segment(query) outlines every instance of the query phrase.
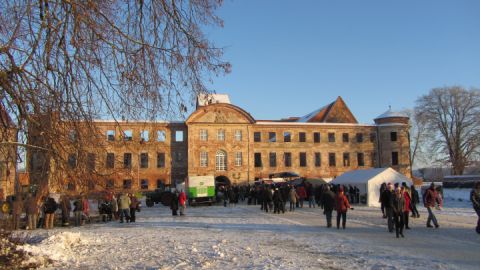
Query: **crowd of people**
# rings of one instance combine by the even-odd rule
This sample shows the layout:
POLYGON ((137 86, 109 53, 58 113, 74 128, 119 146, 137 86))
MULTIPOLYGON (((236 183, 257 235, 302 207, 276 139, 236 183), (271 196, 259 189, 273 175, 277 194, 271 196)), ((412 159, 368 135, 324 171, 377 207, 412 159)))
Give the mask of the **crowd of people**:
MULTIPOLYGON (((29 192, 24 199, 21 195, 12 197, 11 206, 7 214, 11 215, 12 223, 12 230, 18 230, 23 228, 22 216, 25 216, 26 220, 24 228, 28 230, 34 230, 38 228, 52 229, 57 224, 64 227, 69 227, 73 219, 73 226, 81 226, 86 223, 90 223, 90 202, 86 196, 81 196, 71 197, 67 195, 63 195, 57 198, 54 196, 39 197, 29 192), (60 214, 60 220, 56 220, 57 214, 60 214)), ((103 198, 99 199, 98 205, 99 215, 104 223, 105 222, 119 219, 121 223, 125 222, 135 222, 135 212, 140 211, 140 201, 131 193, 127 193, 119 194, 118 197, 111 193, 107 193, 103 198)))
MULTIPOLYGON (((268 184, 237 186, 219 186, 217 193, 217 200, 225 206, 233 207, 240 202, 245 202, 249 205, 259 205, 261 211, 270 212, 276 214, 291 212, 304 207, 304 202, 308 202, 309 208, 321 207, 325 216, 327 228, 331 228, 333 211, 336 210, 336 229, 346 228, 348 210, 354 209, 350 205, 361 203, 358 187, 333 185, 326 184, 315 186, 307 182, 303 182, 297 185, 287 184, 268 184)), ((39 199, 29 193, 25 198, 13 197, 10 212, 12 219, 12 228, 17 231, 22 225, 21 217, 25 214, 26 220, 25 229, 32 230, 39 228, 52 229, 55 225, 55 213, 61 212, 61 226, 70 226, 72 209, 74 226, 80 226, 90 219, 90 204, 86 196, 72 197, 64 195, 57 199, 50 197, 43 197, 39 199)), ((383 183, 380 188, 380 196, 379 200, 383 217, 386 221, 388 231, 395 234, 397 238, 404 237, 405 230, 410 230, 409 218, 420 218, 417 206, 420 202, 419 193, 414 185, 383 183)), ((119 220, 120 223, 136 222, 136 212, 140 210, 140 201, 131 193, 123 193, 116 195, 109 193, 98 201, 99 219, 104 222, 119 220)), ((428 213, 426 225, 429 228, 440 228, 435 213, 442 208, 443 203, 441 190, 432 183, 422 194, 423 204, 428 213)), ((169 205, 173 216, 184 216, 188 200, 185 191, 171 191, 169 205)), ((476 232, 480 234, 480 182, 477 182, 470 194, 470 199, 478 217, 476 232)))

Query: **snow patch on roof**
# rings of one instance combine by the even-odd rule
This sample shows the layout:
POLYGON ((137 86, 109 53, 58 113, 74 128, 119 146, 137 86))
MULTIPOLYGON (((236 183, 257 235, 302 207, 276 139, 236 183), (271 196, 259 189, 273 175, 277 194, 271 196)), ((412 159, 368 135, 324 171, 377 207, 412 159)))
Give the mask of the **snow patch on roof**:
POLYGON ((312 118, 314 117, 323 110, 331 104, 324 106, 304 116, 299 118, 296 122, 307 122, 312 118))
POLYGON ((393 111, 392 111, 390 107, 387 111, 375 118, 376 119, 386 118, 401 117, 408 118, 408 114, 407 116, 405 113, 393 111))
POLYGON ((231 104, 230 99, 228 94, 208 94, 202 93, 197 96, 197 107, 200 106, 206 106, 210 104, 221 103, 231 104))

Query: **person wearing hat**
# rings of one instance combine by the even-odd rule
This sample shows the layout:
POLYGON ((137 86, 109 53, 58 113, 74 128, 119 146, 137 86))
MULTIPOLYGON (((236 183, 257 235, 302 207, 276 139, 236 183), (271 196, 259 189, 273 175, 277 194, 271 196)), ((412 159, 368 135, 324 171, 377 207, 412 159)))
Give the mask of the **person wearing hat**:
POLYGON ((393 232, 394 223, 393 216, 393 199, 394 195, 393 191, 393 187, 391 183, 387 183, 387 187, 381 195, 380 199, 385 208, 385 212, 387 220, 388 232, 393 232))
POLYGON ((337 195, 335 199, 336 204, 337 218, 337 229, 341 228, 340 227, 340 221, 342 218, 342 228, 345 229, 346 225, 346 215, 347 211, 351 208, 347 197, 345 196, 343 187, 340 187, 337 195))
POLYGON ((427 223, 426 226, 430 228, 432 228, 431 221, 434 225, 437 229, 439 226, 438 222, 434 213, 434 208, 438 205, 439 209, 441 206, 441 202, 439 199, 437 191, 436 191, 434 183, 432 182, 429 189, 425 192, 424 205, 427 209, 428 213, 427 223))

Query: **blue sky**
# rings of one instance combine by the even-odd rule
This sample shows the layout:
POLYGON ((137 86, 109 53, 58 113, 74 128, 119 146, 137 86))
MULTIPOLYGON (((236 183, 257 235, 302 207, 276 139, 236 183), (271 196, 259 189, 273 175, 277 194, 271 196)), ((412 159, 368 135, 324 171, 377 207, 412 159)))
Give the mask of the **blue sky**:
POLYGON ((414 107, 416 99, 435 87, 458 85, 466 87, 480 87, 480 1, 395 1, 385 0, 379 1, 341 0, 329 1, 299 0, 295 1, 277 0, 226 0, 218 13, 224 20, 224 28, 208 29, 205 34, 218 46, 226 48, 224 58, 233 65, 232 73, 223 77, 215 78, 211 88, 219 93, 228 93, 233 103, 250 112, 255 119, 278 119, 290 116, 302 116, 342 96, 360 123, 371 123, 375 117, 387 110, 389 105, 396 110, 414 107))

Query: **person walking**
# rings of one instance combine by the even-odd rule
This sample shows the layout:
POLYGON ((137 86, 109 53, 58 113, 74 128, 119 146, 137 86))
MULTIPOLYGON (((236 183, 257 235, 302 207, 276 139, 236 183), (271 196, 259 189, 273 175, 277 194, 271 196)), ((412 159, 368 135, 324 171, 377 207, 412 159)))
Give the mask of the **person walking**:
POLYGON ((130 216, 130 222, 136 222, 136 212, 138 208, 139 204, 139 202, 135 195, 131 193, 129 194, 130 202, 129 210, 130 216))
POLYGON ((424 201, 424 205, 427 209, 428 213, 427 223, 427 227, 432 228, 431 222, 433 222, 435 228, 438 228, 439 226, 438 222, 434 213, 434 209, 436 208, 440 209, 442 204, 441 200, 439 198, 433 182, 432 182, 429 189, 425 192, 424 201))
POLYGON ((44 206, 45 208, 45 228, 47 229, 51 229, 54 227, 55 217, 55 212, 58 208, 58 206, 57 202, 53 198, 49 196, 46 201, 44 206))
POLYGON ((303 204, 305 199, 307 196, 305 189, 306 188, 302 185, 301 185, 297 187, 297 193, 299 197, 298 201, 300 209, 301 208, 303 208, 303 204))
POLYGON ((350 209, 351 208, 347 197, 345 196, 343 187, 340 187, 339 192, 336 197, 335 199, 335 203, 337 214, 337 229, 341 228, 340 227, 340 221, 342 218, 342 228, 345 229, 346 227, 346 220, 347 216, 346 216, 348 209, 350 209))
POLYGON ((112 194, 111 203, 111 209, 113 217, 116 220, 118 220, 119 216, 118 210, 119 211, 117 196, 116 198, 116 196, 112 194))
POLYGON ((309 208, 315 208, 315 197, 314 188, 312 184, 311 183, 307 183, 306 186, 306 192, 309 202, 309 208))
POLYGON ((476 182, 470 194, 470 199, 472 203, 472 205, 478 217, 476 229, 476 231, 479 235, 480 233, 480 182, 476 182))
POLYGON ((289 195, 290 207, 290 211, 294 211, 296 207, 296 204, 298 199, 298 195, 295 188, 293 186, 290 188, 289 195))
POLYGON ((127 224, 130 220, 130 215, 129 213, 131 201, 127 194, 123 193, 124 194, 121 194, 118 200, 118 204, 120 213, 120 223, 123 223, 124 221, 124 217, 127 224))
POLYGON ((180 215, 180 216, 184 216, 185 214, 186 204, 187 198, 185 193, 182 189, 181 191, 178 198, 179 203, 180 215))
POLYGON ((404 237, 403 233, 404 221, 405 198, 400 188, 395 189, 395 194, 393 198, 393 209, 392 207, 395 224, 396 238, 399 238, 399 236, 404 237))
POLYGON ((276 188, 275 188, 273 196, 274 209, 274 213, 280 214, 281 210, 284 214, 284 211, 282 211, 283 207, 283 199, 281 191, 278 187, 276 188))
POLYGON ((379 192, 380 196, 379 201, 381 204, 381 209, 383 217, 383 218, 387 218, 385 211, 385 206, 383 201, 382 200, 382 196, 387 189, 387 185, 385 182, 381 184, 380 189, 380 194, 379 192))
POLYGON ((82 196, 82 207, 83 211, 82 214, 85 218, 85 221, 88 223, 90 223, 90 217, 89 213, 90 207, 88 198, 86 196, 82 196))
POLYGON ((82 219, 83 207, 83 203, 82 198, 78 198, 78 199, 74 201, 74 225, 77 227, 82 225, 82 219))
POLYGON ((394 195, 393 190, 393 186, 389 182, 386 188, 381 195, 381 201, 384 207, 385 211, 385 215, 387 219, 387 224, 388 230, 389 232, 393 232, 394 226, 393 213, 393 199, 394 195))
POLYGON ((172 193, 170 205, 170 207, 173 216, 177 216, 178 215, 177 213, 179 206, 179 200, 178 196, 177 191, 173 192, 172 193))
POLYGON ((60 205, 62 213, 62 226, 69 226, 70 213, 71 211, 72 210, 70 201, 67 195, 63 195, 61 200, 60 205))
POLYGON ((27 199, 25 203, 25 209, 28 221, 27 229, 31 230, 35 230, 37 227, 37 221, 39 210, 38 204, 36 198, 31 194, 32 193, 28 194, 27 199))
POLYGON ((23 212, 23 203, 22 199, 20 195, 18 195, 13 197, 12 208, 13 228, 13 230, 19 230, 21 225, 20 226, 21 220, 21 216, 23 212))
POLYGON ((332 226, 332 213, 335 206, 335 195, 332 190, 331 192, 330 186, 326 185, 321 198, 321 205, 324 210, 324 213, 326 217, 327 224, 327 228, 331 228, 332 226))
POLYGON ((404 203, 405 203, 403 211, 404 218, 403 216, 403 222, 405 229, 409 230, 410 229, 409 224, 409 216, 411 207, 410 206, 411 202, 411 198, 408 187, 402 183, 402 186, 400 190, 404 198, 404 203))
POLYGON ((411 218, 419 218, 420 216, 416 205, 419 203, 419 196, 418 192, 415 187, 416 186, 412 184, 411 187, 411 200, 410 204, 412 212, 411 218))

